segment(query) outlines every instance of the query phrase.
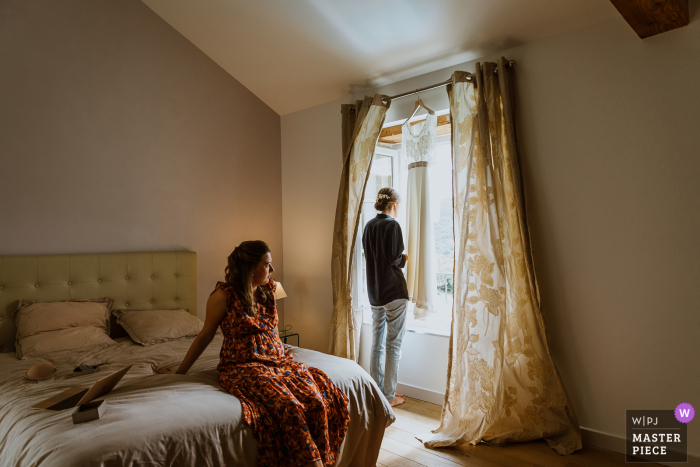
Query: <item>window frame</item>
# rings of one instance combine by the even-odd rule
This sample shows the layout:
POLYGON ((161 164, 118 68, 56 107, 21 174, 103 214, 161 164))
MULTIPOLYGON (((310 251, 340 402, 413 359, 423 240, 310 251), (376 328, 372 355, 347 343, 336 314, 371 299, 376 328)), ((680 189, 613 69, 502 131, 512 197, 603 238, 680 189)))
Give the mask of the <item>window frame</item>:
MULTIPOLYGON (((370 219, 364 219, 363 213, 365 205, 368 201, 364 197, 360 212, 360 216, 354 251, 353 265, 353 308, 357 311, 362 311, 363 317, 362 322, 367 323, 371 322, 371 313, 366 313, 366 311, 371 309, 369 304, 363 303, 360 291, 366 286, 363 275, 364 263, 364 254, 362 244, 362 234, 366 223, 370 219), (367 315, 369 315, 369 321, 367 321, 367 315)), ((376 146, 373 155, 373 159, 372 163, 374 163, 374 158, 377 154, 391 158, 391 172, 392 188, 395 188, 399 175, 399 150, 378 146, 376 146)))

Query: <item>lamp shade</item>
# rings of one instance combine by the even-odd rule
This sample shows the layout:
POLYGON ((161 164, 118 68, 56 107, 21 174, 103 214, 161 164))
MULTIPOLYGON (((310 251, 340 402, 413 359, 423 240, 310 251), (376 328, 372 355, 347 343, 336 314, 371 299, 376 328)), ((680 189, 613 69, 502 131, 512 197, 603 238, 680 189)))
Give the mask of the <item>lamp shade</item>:
POLYGON ((275 293, 275 298, 277 299, 281 299, 287 297, 287 295, 285 291, 280 282, 277 282, 277 285, 275 293))

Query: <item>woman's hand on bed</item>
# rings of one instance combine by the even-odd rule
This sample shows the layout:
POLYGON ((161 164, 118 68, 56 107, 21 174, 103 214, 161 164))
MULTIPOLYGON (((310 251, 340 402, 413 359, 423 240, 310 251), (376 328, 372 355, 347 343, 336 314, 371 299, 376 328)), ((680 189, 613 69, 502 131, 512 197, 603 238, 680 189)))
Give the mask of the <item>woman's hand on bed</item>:
POLYGON ((176 371, 171 368, 158 368, 160 369, 156 369, 155 372, 157 374, 176 374, 176 371))

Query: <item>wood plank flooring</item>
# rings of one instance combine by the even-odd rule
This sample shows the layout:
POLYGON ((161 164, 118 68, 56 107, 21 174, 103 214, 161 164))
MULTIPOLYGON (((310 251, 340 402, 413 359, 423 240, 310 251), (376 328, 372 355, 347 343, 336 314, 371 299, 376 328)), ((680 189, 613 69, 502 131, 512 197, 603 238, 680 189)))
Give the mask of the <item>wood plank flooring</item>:
POLYGON ((467 444, 459 446, 435 449, 429 449, 416 439, 416 435, 425 434, 438 427, 442 408, 438 405, 406 397, 406 403, 394 409, 397 420, 386 430, 377 464, 378 467, 567 467, 602 467, 625 466, 625 455, 588 446, 568 456, 560 456, 543 440, 524 443, 514 443, 501 447, 490 446, 482 443, 476 446, 467 444))

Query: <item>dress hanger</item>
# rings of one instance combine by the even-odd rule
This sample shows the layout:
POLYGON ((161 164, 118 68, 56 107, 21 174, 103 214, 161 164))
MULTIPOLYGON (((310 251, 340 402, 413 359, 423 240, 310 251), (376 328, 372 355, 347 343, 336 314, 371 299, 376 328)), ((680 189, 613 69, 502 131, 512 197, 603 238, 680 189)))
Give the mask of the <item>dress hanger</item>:
POLYGON ((425 105, 420 97, 418 92, 416 90, 416 94, 418 97, 413 110, 410 115, 406 121, 407 122, 409 122, 411 118, 415 115, 419 108, 422 107, 427 110, 427 111, 430 115, 434 115, 434 111, 425 105))

